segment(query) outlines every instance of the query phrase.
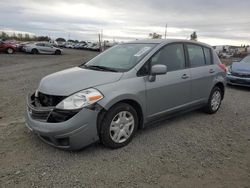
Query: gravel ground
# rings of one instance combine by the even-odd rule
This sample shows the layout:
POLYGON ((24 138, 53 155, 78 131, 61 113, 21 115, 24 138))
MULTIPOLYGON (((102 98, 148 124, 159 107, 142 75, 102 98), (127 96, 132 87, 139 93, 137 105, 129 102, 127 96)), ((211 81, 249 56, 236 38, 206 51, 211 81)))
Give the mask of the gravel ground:
POLYGON ((25 98, 28 93, 34 91, 38 85, 40 79, 47 74, 70 67, 75 66, 96 55, 96 52, 65 50, 65 54, 60 56, 17 54, 12 55, 0 54, 0 150, 0 187, 132 187, 233 187, 250 187, 250 90, 237 87, 227 87, 226 95, 220 110, 214 115, 208 115, 198 111, 193 112, 168 120, 163 121, 143 130, 139 130, 137 135, 129 145, 117 150, 106 149, 101 144, 95 144, 78 152, 70 152, 57 149, 43 143, 25 127, 23 114, 25 110, 25 98))

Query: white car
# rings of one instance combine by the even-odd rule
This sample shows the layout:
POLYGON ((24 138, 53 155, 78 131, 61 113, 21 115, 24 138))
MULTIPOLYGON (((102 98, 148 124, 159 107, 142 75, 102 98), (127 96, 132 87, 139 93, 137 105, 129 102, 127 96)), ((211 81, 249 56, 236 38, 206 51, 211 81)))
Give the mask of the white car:
POLYGON ((44 42, 36 42, 38 43, 34 43, 28 44, 23 47, 23 51, 28 53, 37 54, 50 54, 61 55, 62 53, 62 49, 52 46, 50 43, 44 42))

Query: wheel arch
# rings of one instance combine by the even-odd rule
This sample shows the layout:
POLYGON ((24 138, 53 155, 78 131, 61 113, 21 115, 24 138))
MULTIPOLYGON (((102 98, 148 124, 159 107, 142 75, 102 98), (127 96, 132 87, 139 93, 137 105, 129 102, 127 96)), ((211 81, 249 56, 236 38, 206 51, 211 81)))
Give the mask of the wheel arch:
POLYGON ((13 47, 7 47, 5 51, 6 52, 9 50, 7 49, 12 49, 14 54, 15 50, 13 47))
POLYGON ((215 87, 219 87, 221 89, 222 93, 222 99, 224 99, 225 89, 225 87, 223 83, 222 82, 218 82, 213 86, 215 87))
POLYGON ((130 105, 136 110, 138 117, 139 123, 138 127, 139 129, 143 128, 144 122, 144 112, 142 106, 139 101, 135 100, 137 99, 127 98, 120 99, 122 98, 118 99, 120 100, 116 99, 115 99, 111 102, 105 105, 101 111, 99 113, 97 119, 97 127, 98 133, 100 133, 101 123, 102 121, 109 109, 116 105, 120 103, 125 103, 130 105))

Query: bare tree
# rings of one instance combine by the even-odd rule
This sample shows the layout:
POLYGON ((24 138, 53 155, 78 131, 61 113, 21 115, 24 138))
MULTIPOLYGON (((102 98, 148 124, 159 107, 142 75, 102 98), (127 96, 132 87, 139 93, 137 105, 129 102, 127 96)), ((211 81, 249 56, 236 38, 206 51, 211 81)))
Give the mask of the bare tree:
POLYGON ((197 40, 197 35, 195 30, 190 36, 190 40, 198 41, 197 40))

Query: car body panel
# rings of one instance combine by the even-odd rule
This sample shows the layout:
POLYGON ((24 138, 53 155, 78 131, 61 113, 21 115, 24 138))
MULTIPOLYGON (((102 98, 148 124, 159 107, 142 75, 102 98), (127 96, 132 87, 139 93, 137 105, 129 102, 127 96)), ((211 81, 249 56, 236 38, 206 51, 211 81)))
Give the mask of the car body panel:
POLYGON ((170 109, 190 102, 191 100, 191 89, 190 74, 190 70, 188 69, 184 69, 182 70, 175 71, 169 72, 166 73, 168 74, 157 76, 155 81, 154 82, 146 81, 147 111, 147 115, 148 117, 152 117, 157 114, 159 114, 165 111, 170 109), (187 75, 187 78, 183 79, 183 75, 187 75))
POLYGON ((123 73, 115 73, 85 69, 79 67, 75 67, 73 68, 72 68, 61 71, 51 74, 47 76, 42 79, 39 85, 38 90, 39 91, 46 94, 62 96, 68 96, 78 91, 99 85, 105 84, 118 81, 121 77, 123 73))

